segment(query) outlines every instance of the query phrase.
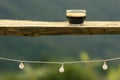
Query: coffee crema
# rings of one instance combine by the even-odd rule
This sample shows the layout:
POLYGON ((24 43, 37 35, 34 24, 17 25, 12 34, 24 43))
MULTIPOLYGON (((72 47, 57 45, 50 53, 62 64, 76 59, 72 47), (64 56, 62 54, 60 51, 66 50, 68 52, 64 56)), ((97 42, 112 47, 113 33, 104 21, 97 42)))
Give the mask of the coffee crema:
POLYGON ((75 17, 83 17, 87 15, 84 13, 74 13, 76 12, 72 13, 74 12, 72 12, 66 13, 66 16, 75 17))

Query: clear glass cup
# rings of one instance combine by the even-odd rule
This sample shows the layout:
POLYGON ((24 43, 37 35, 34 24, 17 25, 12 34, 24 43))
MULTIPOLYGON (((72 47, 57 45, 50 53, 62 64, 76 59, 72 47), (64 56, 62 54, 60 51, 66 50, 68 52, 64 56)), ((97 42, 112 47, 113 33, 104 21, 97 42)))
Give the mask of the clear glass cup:
POLYGON ((66 17, 69 23, 72 24, 83 24, 86 18, 86 10, 77 9, 73 9, 71 10, 66 10, 66 17))

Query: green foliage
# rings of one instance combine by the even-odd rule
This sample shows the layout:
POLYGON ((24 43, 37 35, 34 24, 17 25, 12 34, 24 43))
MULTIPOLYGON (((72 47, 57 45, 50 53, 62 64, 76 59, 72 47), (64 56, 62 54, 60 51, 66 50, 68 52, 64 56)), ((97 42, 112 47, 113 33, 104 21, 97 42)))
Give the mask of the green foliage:
POLYGON ((109 74, 107 79, 110 80, 120 80, 120 75, 119 77, 120 69, 120 64, 118 67, 114 68, 109 71, 109 74))
MULTIPOLYGON (((27 37, 0 37, 0 56, 7 57, 23 59, 30 59, 49 60, 53 59, 54 60, 59 58, 60 60, 62 56, 67 57, 73 57, 77 59, 79 59, 80 58, 75 56, 79 56, 79 52, 84 51, 88 52, 90 54, 90 58, 94 58, 103 57, 101 58, 108 57, 114 57, 118 56, 120 51, 119 46, 120 48, 119 39, 119 35, 117 36, 95 36, 83 36, 79 35, 81 36, 45 36, 33 38, 27 37)), ((67 0, 56 0, 52 1, 48 0, 16 0, 1 0, 0 5, 0 18, 6 19, 4 18, 11 19, 21 19, 40 20, 44 20, 55 21, 66 20, 65 17, 65 10, 68 9, 82 8, 88 10, 87 14, 88 16, 88 20, 112 20, 116 19, 117 21, 119 14, 119 0, 110 0, 112 1, 106 0, 91 0, 93 1, 87 0, 75 0, 71 1, 67 0), (117 5, 112 6, 114 2, 117 5)))
MULTIPOLYGON (((52 60, 60 60, 66 58, 71 58, 71 57, 77 60, 81 57, 81 60, 87 60, 96 58, 107 58, 119 56, 120 50, 119 48, 120 46, 119 40, 120 41, 119 35, 107 35, 100 36, 102 35, 96 36, 97 35, 92 36, 84 35, 86 36, 79 35, 81 36, 45 36, 33 38, 29 37, 0 37, 0 56, 14 58, 29 60, 43 60, 47 61, 52 60), (81 52, 80 57, 75 58, 77 55, 78 57, 81 52)), ((119 2, 120 4, 120 0, 68 0, 1 0, 0 3, 0 18, 3 19, 21 19, 36 20, 57 21, 64 21, 66 20, 65 15, 65 10, 68 9, 75 9, 77 8, 82 9, 87 9, 87 20, 119 20, 120 7, 119 2)), ((0 80, 74 80, 72 79, 81 80, 102 80, 101 77, 104 77, 101 70, 101 66, 100 64, 100 69, 96 69, 97 66, 98 68, 98 64, 96 64, 96 67, 90 64, 77 66, 79 65, 65 65, 65 73, 61 74, 58 72, 58 68, 56 68, 52 66, 46 66, 35 69, 28 66, 21 72, 16 73, 14 72, 7 72, 2 73, 2 69, 4 71, 9 69, 12 70, 16 70, 16 65, 18 68, 18 65, 12 63, 1 61, 0 64, 1 73, 0 74, 0 80), (94 68, 97 70, 95 72, 94 68)), ((118 74, 120 70, 116 69, 111 69, 105 77, 109 80, 118 80, 120 79, 118 74)))
POLYGON ((26 66, 24 70, 18 73, 5 73, 1 75, 0 76, 0 80, 74 80, 72 79, 79 80, 96 80, 96 77, 94 77, 98 75, 96 73, 95 75, 93 70, 91 75, 91 71, 90 73, 91 70, 84 68, 79 65, 65 65, 65 72, 61 74, 61 73, 58 72, 59 66, 58 68, 55 66, 49 66, 47 65, 42 67, 37 68, 33 68, 29 66, 26 66), (5 77, 6 76, 8 77, 5 77))
POLYGON ((106 0, 91 0, 93 1, 87 0, 75 0, 71 1, 67 0, 51 0, 53 1, 46 0, 42 1, 44 0, 18 0, 20 1, 12 0, 1 0, 0 3, 0 18, 17 19, 23 19, 38 20, 42 20, 55 21, 66 20, 65 17, 65 10, 68 9, 76 9, 74 8, 86 9, 88 10, 87 15, 88 13, 87 19, 90 20, 119 20, 119 18, 120 8, 119 10, 120 4, 119 6, 120 1, 118 0, 110 0, 112 1, 106 0), (112 5, 115 4, 114 6, 112 5))
POLYGON ((83 62, 84 61, 90 60, 87 52, 86 51, 82 51, 80 54, 80 58, 83 62))
MULTIPOLYGON (((13 58, 29 60, 42 60, 46 61, 53 60, 53 61, 57 60, 62 61, 62 58, 67 58, 65 57, 71 58, 71 57, 75 59, 75 60, 79 60, 80 59, 79 54, 80 53, 83 51, 86 51, 91 59, 98 59, 110 58, 119 56, 120 48, 119 50, 120 45, 119 41, 120 41, 119 35, 115 36, 116 35, 112 35, 100 36, 102 35, 96 36, 83 36, 79 35, 81 36, 48 36, 34 37, 0 37, 0 56, 13 58)), ((16 64, 3 62, 0 62, 1 64, 1 66, 0 66, 2 70, 7 70, 7 69, 15 67, 16 69, 16 64), (5 65, 9 65, 9 67, 7 66, 5 65)))

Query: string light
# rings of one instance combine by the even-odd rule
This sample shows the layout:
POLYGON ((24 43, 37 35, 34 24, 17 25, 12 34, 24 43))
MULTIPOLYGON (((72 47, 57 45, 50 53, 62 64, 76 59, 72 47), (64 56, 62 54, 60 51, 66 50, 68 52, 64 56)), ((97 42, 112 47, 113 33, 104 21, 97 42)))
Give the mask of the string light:
POLYGON ((25 66, 24 63, 30 63, 34 64, 32 63, 37 64, 62 64, 60 68, 59 67, 59 72, 62 73, 65 71, 64 66, 66 64, 74 64, 87 63, 94 63, 103 62, 103 67, 102 65, 103 70, 107 70, 108 68, 107 62, 120 60, 120 57, 107 59, 96 60, 82 61, 76 61, 62 62, 54 62, 40 61, 30 61, 24 60, 14 59, 10 58, 0 57, 0 60, 4 60, 14 62, 19 62, 20 63, 19 66, 20 69, 24 69, 25 66))
POLYGON ((22 61, 21 61, 19 65, 20 70, 21 69, 24 69, 25 66, 24 65, 22 61))
POLYGON ((59 72, 62 73, 65 71, 64 68, 64 62, 59 69, 59 72))
POLYGON ((103 70, 107 70, 108 68, 108 66, 105 60, 103 65, 103 67, 102 65, 103 70))

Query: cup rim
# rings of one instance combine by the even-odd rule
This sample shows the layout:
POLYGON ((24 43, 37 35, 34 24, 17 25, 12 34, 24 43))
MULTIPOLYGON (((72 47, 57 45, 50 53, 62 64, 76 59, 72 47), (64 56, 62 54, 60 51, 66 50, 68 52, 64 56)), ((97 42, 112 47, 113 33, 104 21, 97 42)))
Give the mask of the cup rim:
POLYGON ((71 12, 72 13, 77 12, 86 13, 88 11, 84 9, 70 9, 66 10, 67 13, 71 12))

